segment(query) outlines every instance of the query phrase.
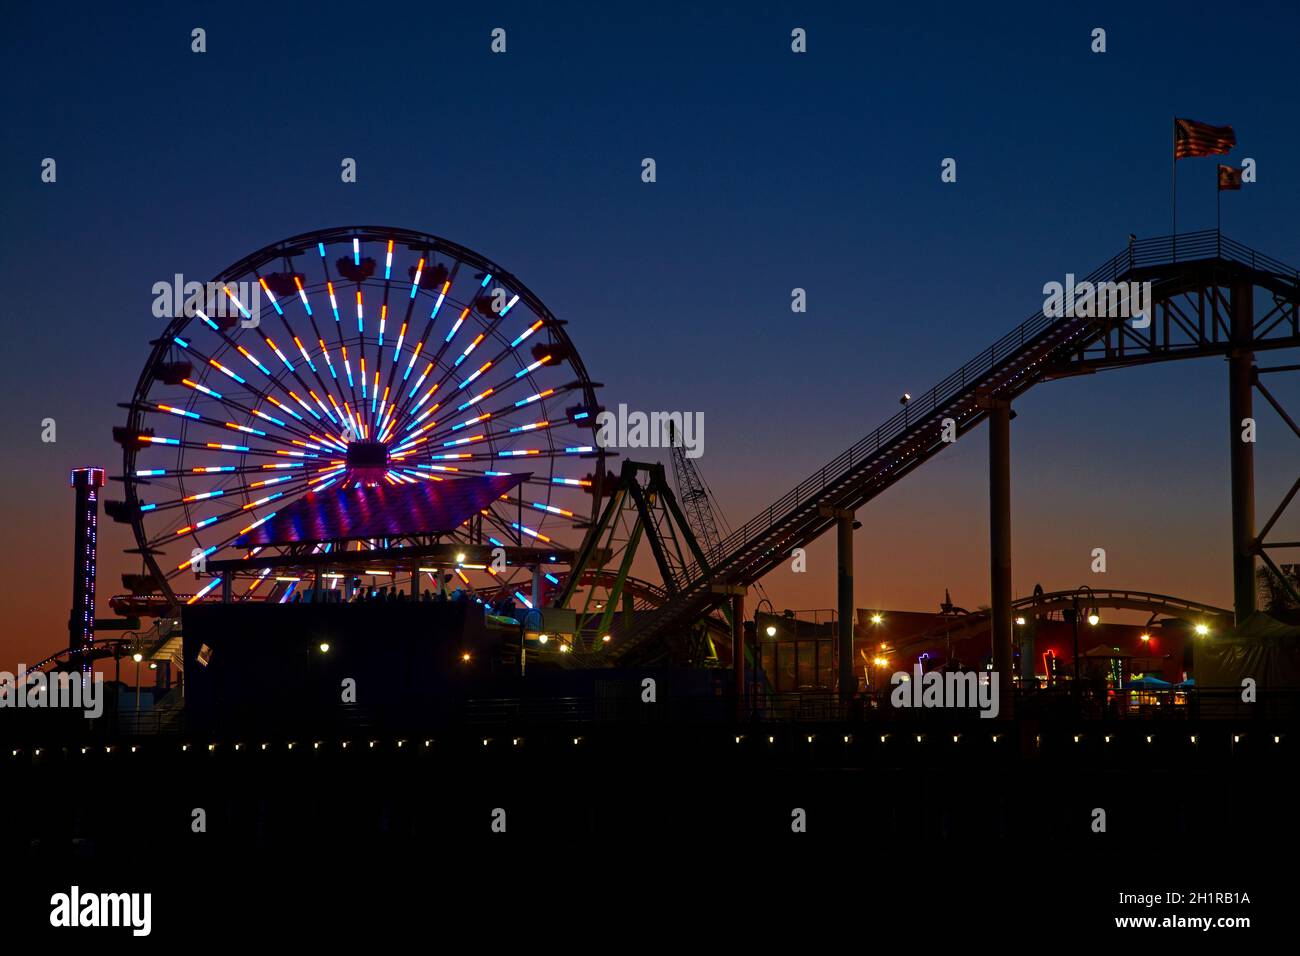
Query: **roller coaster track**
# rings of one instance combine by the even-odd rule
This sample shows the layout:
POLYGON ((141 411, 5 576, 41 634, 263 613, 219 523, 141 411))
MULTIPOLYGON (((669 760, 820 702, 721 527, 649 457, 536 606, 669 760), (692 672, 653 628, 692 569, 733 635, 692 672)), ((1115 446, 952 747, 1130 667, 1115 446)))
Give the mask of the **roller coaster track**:
MULTIPOLYGON (((1124 589, 1089 589, 1081 591, 1056 591, 1023 597, 1013 601, 1011 606, 1014 613, 1041 617, 1073 607, 1124 609, 1150 612, 1154 616, 1161 614, 1180 620, 1214 622, 1216 626, 1230 627, 1233 614, 1231 610, 1167 595, 1124 589)), ((989 626, 990 610, 981 610, 952 616, 927 630, 892 642, 892 648, 898 650, 943 639, 960 640, 986 630, 989 626)))
POLYGON ((653 616, 621 637, 616 659, 623 664, 650 662, 663 655, 667 638, 726 600, 724 587, 749 586, 836 524, 826 509, 856 510, 952 443, 943 441, 944 419, 953 419, 958 436, 984 421, 992 402, 1008 402, 1043 380, 1127 365, 1226 354, 1236 348, 1263 350, 1300 346, 1300 272, 1212 230, 1134 242, 1079 282, 1152 282, 1151 322, 1143 328, 1115 315, 1047 317, 1041 310, 927 392, 916 396, 897 414, 727 536, 674 580, 676 595, 653 616), (1224 290, 1259 287, 1272 296, 1272 307, 1256 311, 1250 294, 1252 334, 1247 342, 1233 337, 1229 317, 1234 303, 1224 290))
POLYGON ((88 650, 70 647, 58 651, 32 664, 24 666, 26 673, 31 674, 50 668, 56 670, 67 664, 78 654, 92 660, 124 653, 124 649, 134 646, 134 641, 121 638, 97 639, 93 641, 88 650))
POLYGON ((89 648, 69 647, 60 650, 26 667, 29 674, 48 669, 55 670, 71 665, 74 659, 79 655, 91 660, 117 656, 126 656, 128 651, 133 653, 137 650, 150 660, 174 634, 172 626, 162 626, 161 622, 156 622, 149 630, 132 637, 95 638, 89 648))

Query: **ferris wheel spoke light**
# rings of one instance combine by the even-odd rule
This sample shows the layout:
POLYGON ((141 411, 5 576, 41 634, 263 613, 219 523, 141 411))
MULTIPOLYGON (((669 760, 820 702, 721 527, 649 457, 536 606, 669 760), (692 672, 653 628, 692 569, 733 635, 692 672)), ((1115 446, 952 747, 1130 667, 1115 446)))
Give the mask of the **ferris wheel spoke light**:
POLYGON ((228 286, 223 286, 223 291, 231 302, 233 302, 239 311, 245 319, 251 319, 252 315, 244 305, 235 295, 228 286))
POLYGON ((476 380, 494 364, 490 361, 482 366, 465 381, 459 386, 458 390, 463 390, 476 380))
POLYGON ((542 320, 538 320, 511 342, 511 348, 515 348, 528 338, 543 325, 542 320))
POLYGON ((192 605, 199 601, 214 589, 221 582, 221 578, 215 578, 189 598, 186 603, 192 605))
POLYGON ((466 348, 462 353, 455 361, 454 365, 458 367, 485 338, 485 333, 479 333, 476 337, 466 348))
POLYGON ((259 278, 259 284, 263 292, 267 297, 278 314, 284 316, 283 310, 279 304, 271 290, 268 286, 264 277, 259 278))
POLYGON ((539 401, 544 398, 549 397, 555 393, 555 389, 548 389, 542 392, 533 394, 527 398, 518 401, 514 403, 514 407, 518 408, 539 401))
POLYGON ((525 367, 519 371, 515 373, 515 378, 521 378, 531 373, 550 361, 551 356, 547 355, 525 367))
POLYGON ((449 344, 452 340, 463 324, 466 317, 470 311, 467 306, 457 319, 448 333, 443 344, 449 344))
POLYGON ((223 400, 223 395, 207 387, 184 378, 181 383, 189 387, 218 400, 223 400))
POLYGON ((235 381, 241 384, 248 384, 245 379, 222 364, 215 359, 208 359, 209 363, 223 373, 235 381))

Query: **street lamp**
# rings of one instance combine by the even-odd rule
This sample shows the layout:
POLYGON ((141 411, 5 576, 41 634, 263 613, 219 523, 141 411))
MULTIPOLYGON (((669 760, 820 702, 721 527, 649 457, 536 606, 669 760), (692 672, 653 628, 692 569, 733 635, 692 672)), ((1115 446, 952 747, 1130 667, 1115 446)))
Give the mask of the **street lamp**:
POLYGON ((140 709, 140 696, 141 692, 140 685, 140 665, 143 660, 143 654, 137 650, 133 655, 133 659, 136 665, 136 706, 135 711, 137 723, 137 732, 138 730, 138 720, 140 709))
POLYGON ((884 656, 877 656, 872 660, 875 670, 873 670, 872 680, 873 690, 875 684, 874 675, 882 669, 887 668, 889 664, 889 659, 884 656))

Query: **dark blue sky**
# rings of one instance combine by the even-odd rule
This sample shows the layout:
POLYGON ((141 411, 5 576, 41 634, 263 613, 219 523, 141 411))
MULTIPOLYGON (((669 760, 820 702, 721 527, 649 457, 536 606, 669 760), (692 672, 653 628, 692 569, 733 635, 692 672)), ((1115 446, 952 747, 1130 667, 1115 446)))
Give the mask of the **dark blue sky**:
MULTIPOLYGON (((1234 124, 1240 145, 1231 159, 1256 158, 1260 181, 1224 198, 1224 231, 1284 261, 1300 263, 1300 88, 1295 75, 1300 18, 1294 3, 872 6, 859 4, 641 5, 615 12, 588 5, 169 4, 150 14, 107 5, 10 11, 2 49, 6 128, 1 199, 8 412, 0 421, 8 461, 0 475, 9 541, 0 560, 22 626, 19 651, 32 655, 63 635, 68 587, 71 465, 120 463, 110 436, 161 322, 151 315, 152 284, 180 272, 200 281, 264 244, 307 229, 350 223, 392 224, 440 234, 480 251, 520 277, 564 320, 609 405, 705 412, 704 472, 736 524, 894 413, 901 391, 921 392, 1040 307, 1043 282, 1089 271, 1127 240, 1168 232, 1171 116, 1234 124), (809 53, 790 53, 790 30, 807 28, 809 53), (808 314, 789 311, 793 286, 808 289, 808 314), (357 159, 359 183, 340 183, 341 158, 357 159), (39 182, 42 158, 58 160, 58 184, 39 182), (190 29, 207 29, 208 53, 190 53, 190 29), (489 32, 507 29, 508 53, 490 54, 489 32), (942 158, 957 158, 958 183, 940 183, 942 158), (40 443, 40 420, 57 419, 58 443, 40 443), (1089 52, 1092 28, 1107 29, 1107 53, 1089 52), (641 158, 657 160, 658 183, 641 183, 641 158)), ((1108 583, 1228 602, 1225 367, 1215 359, 1049 384, 1023 398, 1014 432, 1015 590, 1087 583, 1090 548, 1109 547, 1108 583)), ((960 604, 987 601, 984 435, 977 432, 862 513, 858 605, 929 608, 949 585, 960 604)), ((822 543, 803 579, 779 571, 767 585, 780 607, 832 605, 831 551, 822 543)), ((1261 414, 1260 495, 1270 504, 1293 480, 1300 444, 1261 414)), ((1214 226, 1214 158, 1179 162, 1181 229, 1214 226)), ((106 528, 101 596, 116 592, 126 529, 106 528)))

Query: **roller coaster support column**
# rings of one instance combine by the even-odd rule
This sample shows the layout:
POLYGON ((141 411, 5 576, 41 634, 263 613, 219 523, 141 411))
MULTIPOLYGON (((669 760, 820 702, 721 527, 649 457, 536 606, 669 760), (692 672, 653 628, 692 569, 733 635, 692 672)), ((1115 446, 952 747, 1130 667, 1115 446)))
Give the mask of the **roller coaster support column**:
POLYGON ((1008 716, 1014 677, 1012 667, 1012 615, 1010 469, 1010 423, 1012 414, 1009 402, 989 397, 982 399, 981 404, 988 409, 989 436, 990 537, 991 593, 991 631, 994 671, 998 676, 1002 699, 1002 713, 1008 716))
POLYGON ((1041 584, 1036 584, 1033 592, 1034 602, 1029 614, 1025 615, 1025 624, 1020 630, 1021 675, 1022 687, 1033 687, 1036 682, 1036 668, 1035 641, 1041 615, 1040 600, 1044 592, 1041 584))
POLYGON ((854 666, 853 641, 853 627, 855 618, 853 580, 853 530, 860 525, 854 521, 854 511, 822 506, 818 512, 825 517, 833 517, 837 523, 837 552, 838 556, 837 579, 838 651, 838 677, 839 695, 842 700, 848 700, 855 696, 857 688, 854 666))
POLYGON ((738 715, 743 714, 745 698, 745 672, 746 664, 744 628, 744 590, 732 595, 733 661, 738 715))
POLYGON ((745 667, 744 610, 746 587, 735 585, 713 585, 711 589, 713 593, 728 594, 731 599, 732 647, 737 720, 743 715, 745 695, 745 667))
POLYGON ((1234 608, 1236 622, 1240 624, 1256 607, 1255 559, 1253 550, 1255 534, 1253 444, 1242 440, 1245 419, 1253 419, 1254 353, 1247 347, 1253 336, 1253 285, 1243 280, 1231 289, 1231 318, 1234 349, 1229 356, 1230 457, 1232 513, 1234 608))

